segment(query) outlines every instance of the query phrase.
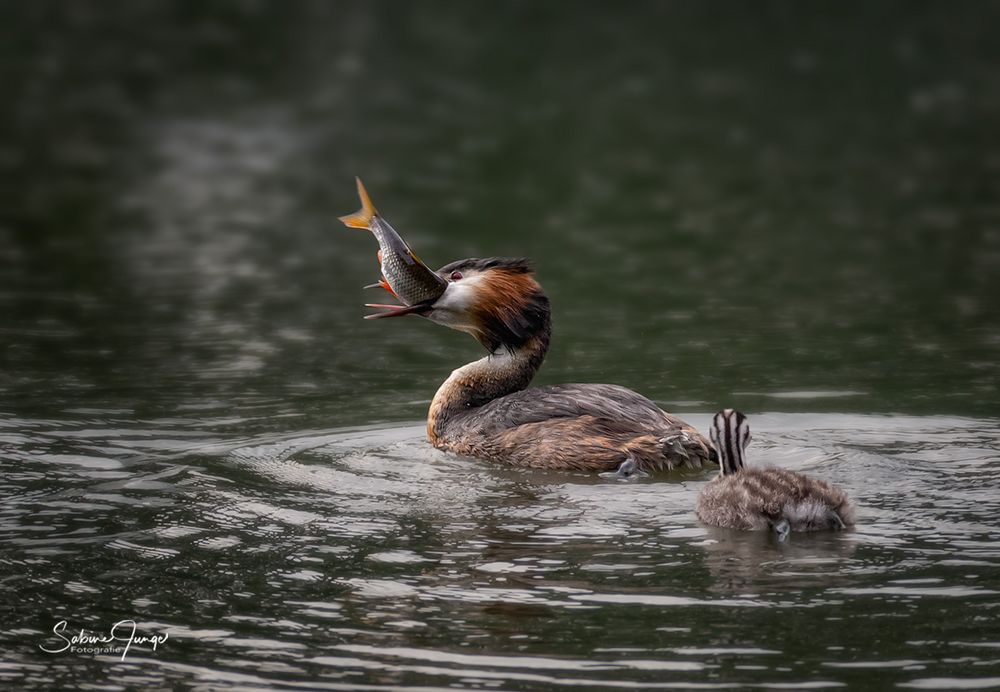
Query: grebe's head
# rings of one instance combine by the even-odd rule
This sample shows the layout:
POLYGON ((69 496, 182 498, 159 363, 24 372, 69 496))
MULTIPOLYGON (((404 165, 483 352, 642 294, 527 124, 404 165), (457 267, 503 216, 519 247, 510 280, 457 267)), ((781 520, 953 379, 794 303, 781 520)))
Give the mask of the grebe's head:
POLYGON ((715 415, 712 421, 710 431, 710 439, 717 452, 722 476, 736 473, 745 466, 745 449, 752 439, 747 418, 744 414, 733 409, 725 409, 715 415))
POLYGON ((525 259, 495 258, 473 258, 455 261, 439 269, 437 273, 449 282, 444 292, 423 315, 436 323, 471 334, 491 353, 503 346, 510 350, 520 348, 533 339, 542 337, 547 343, 550 326, 550 312, 548 299, 533 276, 531 263, 525 259))

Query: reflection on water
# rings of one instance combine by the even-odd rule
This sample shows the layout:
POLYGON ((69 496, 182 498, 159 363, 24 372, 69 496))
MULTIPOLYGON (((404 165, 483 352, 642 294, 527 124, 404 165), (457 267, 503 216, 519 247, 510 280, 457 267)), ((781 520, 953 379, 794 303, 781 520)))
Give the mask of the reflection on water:
MULTIPOLYGON (((994 611, 1000 604, 999 496, 1000 434, 996 421, 961 418, 768 413, 756 417, 752 462, 773 462, 840 483, 860 507, 857 530, 814 535, 794 534, 785 545, 766 534, 748 534, 700 526, 691 508, 710 472, 619 483, 581 474, 525 472, 446 455, 428 447, 422 425, 260 435, 253 438, 162 427, 156 436, 141 427, 112 428, 23 419, 4 419, 2 438, 18 465, 5 479, 0 535, 5 545, 3 587, 14 599, 6 680, 43 686, 101 672, 113 684, 199 684, 222 687, 265 686, 283 681, 337 690, 363 680, 379 688, 499 685, 506 690, 558 686, 649 688, 701 685, 724 688, 752 685, 835 686, 847 683, 950 687, 959 680, 988 686, 999 673, 993 652, 1000 642, 994 611), (169 631, 170 639, 155 656, 140 648, 113 669, 101 657, 65 656, 40 659, 32 647, 47 640, 57 619, 101 632, 119 617, 135 617, 146 631, 169 631)), ((704 430, 709 416, 695 414, 690 420, 704 430)), ((206 420, 213 431, 233 422, 206 420)))
POLYGON ((42 0, 0 8, 0 361, 0 588, 5 600, 0 684, 17 688, 132 687, 491 688, 993 687, 998 681, 998 470, 1000 235, 996 7, 880 3, 835 13, 821 7, 573 3, 572 10, 553 3, 223 2, 59 3, 42 0), (383 211, 433 266, 466 256, 531 255, 554 307, 555 341, 540 382, 601 381, 629 385, 704 427, 709 412, 733 404, 754 416, 753 459, 801 470, 843 484, 861 507, 857 530, 775 543, 770 537, 711 530, 696 524, 691 507, 706 473, 619 483, 583 475, 499 468, 438 453, 424 439, 421 420, 433 391, 454 366, 482 355, 468 338, 416 319, 377 324, 360 321, 376 269, 372 239, 334 220, 356 208, 353 175, 363 176, 383 211), (171 637, 155 654, 138 645, 126 658, 41 653, 57 621, 101 633, 123 617, 171 637))

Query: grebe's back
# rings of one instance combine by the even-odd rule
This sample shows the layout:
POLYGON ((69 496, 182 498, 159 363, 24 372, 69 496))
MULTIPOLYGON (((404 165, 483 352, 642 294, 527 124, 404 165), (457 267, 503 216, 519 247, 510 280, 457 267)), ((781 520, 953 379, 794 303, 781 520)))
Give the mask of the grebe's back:
POLYGON ((630 458, 641 471, 659 471, 682 467, 699 469, 708 464, 712 453, 703 437, 684 421, 663 411, 647 398, 625 387, 603 384, 563 384, 526 389, 492 400, 478 408, 455 412, 444 424, 429 423, 432 441, 441 448, 466 455, 493 459, 520 466, 600 471, 614 470, 630 458))

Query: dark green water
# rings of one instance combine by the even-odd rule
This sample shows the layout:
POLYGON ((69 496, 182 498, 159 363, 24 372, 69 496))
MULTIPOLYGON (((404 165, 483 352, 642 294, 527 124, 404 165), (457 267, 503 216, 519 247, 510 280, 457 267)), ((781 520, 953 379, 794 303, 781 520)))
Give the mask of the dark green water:
POLYGON ((568 3, 176 3, 2 2, 0 10, 0 459, 1 684, 23 687, 396 688, 916 687, 1000 687, 1000 389, 1000 49, 997 5, 568 3), (432 266, 467 256, 530 255, 554 306, 555 340, 539 382, 604 381, 633 387, 704 429, 710 412, 727 405, 747 410, 756 429, 751 461, 789 466, 840 483, 861 507, 856 531, 775 543, 762 536, 713 532, 698 524, 691 508, 707 473, 618 484, 577 474, 515 472, 431 450, 420 427, 431 395, 453 367, 481 355, 472 339, 418 320, 362 322, 376 270, 372 237, 335 222, 357 206, 353 175, 363 177, 378 206, 432 266), (40 651, 60 645, 52 626, 103 634, 122 618, 170 640, 116 655, 40 651))

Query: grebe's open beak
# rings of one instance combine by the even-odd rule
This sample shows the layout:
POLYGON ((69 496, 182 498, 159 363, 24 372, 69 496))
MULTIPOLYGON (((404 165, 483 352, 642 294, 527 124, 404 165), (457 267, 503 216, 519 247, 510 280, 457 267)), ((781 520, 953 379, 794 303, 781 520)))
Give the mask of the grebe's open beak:
POLYGON ((427 318, 434 322, 459 329, 464 329, 465 324, 469 321, 469 309, 474 298, 470 291, 472 287, 451 282, 446 282, 445 291, 437 298, 423 301, 410 306, 404 305, 383 304, 375 303, 365 304, 365 307, 380 309, 382 312, 366 315, 364 319, 376 319, 414 315, 427 318))
POLYGON ((365 304, 365 307, 382 309, 382 312, 366 315, 363 319, 379 319, 383 318, 404 316, 413 314, 423 316, 429 313, 433 308, 431 304, 426 302, 410 306, 383 304, 365 304))

